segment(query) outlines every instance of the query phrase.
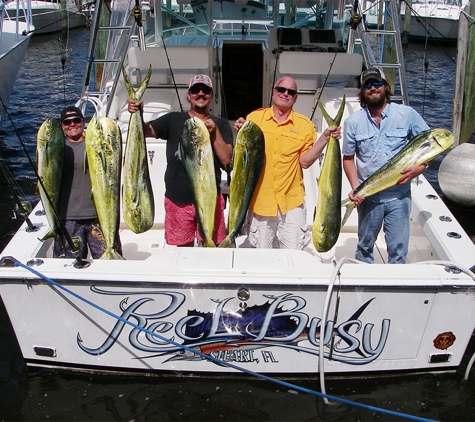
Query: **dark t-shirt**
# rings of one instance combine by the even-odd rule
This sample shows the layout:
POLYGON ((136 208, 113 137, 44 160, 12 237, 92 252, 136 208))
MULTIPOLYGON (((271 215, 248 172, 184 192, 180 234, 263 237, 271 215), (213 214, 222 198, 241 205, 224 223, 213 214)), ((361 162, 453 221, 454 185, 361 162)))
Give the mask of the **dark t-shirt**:
MULTIPOLYGON (((179 152, 180 138, 183 126, 186 120, 190 118, 188 112, 171 112, 163 116, 150 122, 158 138, 163 139, 167 141, 166 153, 167 161, 167 168, 165 174, 165 196, 173 202, 177 204, 189 204, 193 203, 193 194, 191 186, 182 161, 181 161, 179 152)), ((233 136, 231 127, 228 121, 219 117, 209 116, 215 123, 219 130, 225 143, 233 146, 233 136)), ((221 165, 215 155, 215 167, 218 191, 221 179, 221 165)))
POLYGON ((60 215, 62 219, 71 220, 80 220, 97 218, 97 215, 91 194, 91 184, 89 174, 85 172, 85 144, 84 140, 77 142, 71 142, 66 139, 65 143, 62 185, 60 211, 60 215))

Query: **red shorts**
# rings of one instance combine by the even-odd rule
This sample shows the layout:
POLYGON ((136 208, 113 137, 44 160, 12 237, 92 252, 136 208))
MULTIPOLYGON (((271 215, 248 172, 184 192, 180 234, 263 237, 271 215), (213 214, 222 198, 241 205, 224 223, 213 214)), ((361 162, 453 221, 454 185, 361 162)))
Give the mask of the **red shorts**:
MULTIPOLYGON (((165 239, 167 244, 181 246, 193 242, 196 238, 203 242, 203 239, 199 232, 199 228, 196 216, 195 208, 193 204, 176 204, 165 197, 164 203, 165 209, 165 239)), ((225 201, 222 194, 218 194, 215 216, 215 227, 213 235, 213 240, 217 246, 223 241, 227 234, 225 226, 224 215, 225 201)))

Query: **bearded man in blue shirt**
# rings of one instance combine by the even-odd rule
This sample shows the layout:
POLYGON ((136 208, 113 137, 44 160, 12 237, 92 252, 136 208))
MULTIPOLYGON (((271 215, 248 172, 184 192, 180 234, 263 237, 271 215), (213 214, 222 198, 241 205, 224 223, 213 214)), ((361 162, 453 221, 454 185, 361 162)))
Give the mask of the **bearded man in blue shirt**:
POLYGON ((427 165, 411 166, 401 171, 401 176, 396 185, 369 197, 355 196, 353 192, 358 186, 401 151, 413 137, 429 128, 421 116, 411 107, 391 102, 391 90, 382 70, 378 68, 371 68, 362 72, 360 80, 361 87, 358 95, 362 109, 350 116, 345 122, 342 152, 343 156, 343 167, 352 189, 348 196, 357 206, 358 214, 358 241, 355 258, 361 262, 374 263, 374 244, 382 227, 385 234, 388 256, 388 263, 406 263, 410 231, 411 193, 410 181, 426 170, 427 165))

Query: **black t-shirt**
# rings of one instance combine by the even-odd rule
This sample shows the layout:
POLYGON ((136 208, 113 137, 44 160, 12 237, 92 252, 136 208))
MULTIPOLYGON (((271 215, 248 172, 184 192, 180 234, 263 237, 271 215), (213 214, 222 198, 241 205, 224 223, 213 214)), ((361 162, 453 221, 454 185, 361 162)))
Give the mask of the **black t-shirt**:
MULTIPOLYGON (((177 204, 192 204, 194 199, 191 186, 182 161, 181 161, 179 153, 180 138, 184 122, 190 118, 188 112, 171 112, 150 122, 158 138, 163 139, 167 141, 166 151, 167 163, 167 168, 165 174, 165 196, 173 202, 177 204)), ((226 144, 233 145, 233 136, 231 127, 228 121, 218 117, 210 116, 218 128, 226 144)), ((221 177, 221 165, 215 155, 215 167, 218 190, 220 185, 221 177)))

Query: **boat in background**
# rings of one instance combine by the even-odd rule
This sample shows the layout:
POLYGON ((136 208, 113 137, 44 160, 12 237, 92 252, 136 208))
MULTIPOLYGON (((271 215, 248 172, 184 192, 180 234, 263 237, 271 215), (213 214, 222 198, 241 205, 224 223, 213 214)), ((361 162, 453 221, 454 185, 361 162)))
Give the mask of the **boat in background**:
MULTIPOLYGON (((357 241, 357 212, 352 213, 331 250, 319 253, 311 243, 303 250, 249 248, 245 236, 237 236, 235 248, 181 248, 167 245, 164 234, 164 172, 167 166, 167 141, 148 137, 146 157, 156 203, 153 228, 136 235, 120 216, 119 230, 124 260, 62 259, 52 258, 52 239, 41 242, 50 227, 39 203, 0 255, 0 293, 26 363, 31 366, 114 373, 232 375, 241 372, 294 376, 318 375, 322 385, 325 376, 361 376, 385 374, 455 371, 460 365, 475 327, 475 246, 424 176, 412 183, 411 235, 406 265, 388 265, 384 236, 380 234, 375 245, 375 264, 362 264, 353 259, 357 241)), ((201 25, 169 9, 157 14, 159 3, 142 3, 137 8, 134 1, 113 1, 110 9, 96 3, 90 48, 85 76, 85 91, 76 104, 88 115, 105 116, 117 123, 125 144, 130 114, 127 108, 128 95, 121 67, 123 63, 128 80, 137 88, 152 67, 148 88, 143 96, 145 121, 179 110, 186 101, 190 78, 199 73, 209 75, 215 88, 210 113, 232 121, 270 103, 272 89, 280 76, 291 75, 299 85, 295 110, 313 121, 319 134, 328 126, 317 104, 319 100, 330 116, 336 116, 345 97, 343 120, 359 109, 358 82, 362 69, 379 64, 395 82, 393 101, 407 101, 398 19, 392 23, 393 30, 371 33, 341 23, 350 21, 349 11, 327 1, 321 27, 294 24, 279 28, 279 12, 272 15, 273 26, 267 31, 243 31, 236 35, 211 21, 201 25), (395 56, 384 54, 387 47, 395 48, 395 56)), ((304 174, 309 227, 313 226, 313 211, 318 200, 317 180, 323 164, 319 159, 304 174)), ((351 186, 343 176, 342 196, 346 198, 351 186)), ((388 1, 392 16, 398 16, 395 0, 388 1)), ((222 187, 225 193, 227 180, 223 172, 222 187)), ((280 10, 276 0, 271 10, 280 10)), ((210 0, 208 10, 216 5, 210 0)))
MULTIPOLYGON (((32 17, 35 28, 34 34, 43 34, 61 31, 64 28, 75 28, 87 25, 90 10, 83 8, 83 4, 82 0, 65 0, 65 10, 62 9, 62 0, 56 0, 42 1, 40 0, 21 0, 25 5, 27 2, 31 4, 32 17), (64 26, 63 24, 64 17, 64 26)), ((12 18, 16 16, 16 8, 11 5, 6 5, 7 14, 12 18)), ((21 10, 19 16, 23 18, 21 10)))
MULTIPOLYGON (((440 42, 454 42, 458 36, 459 18, 461 12, 469 1, 465 0, 461 3, 455 1, 449 2, 427 0, 422 2, 418 1, 412 3, 409 33, 409 38, 415 40, 428 40, 440 42)), ((401 2, 401 28, 404 28, 405 13, 407 5, 406 2, 401 2)))
POLYGON ((14 83, 16 79, 31 36, 31 31, 35 29, 31 22, 31 11, 27 8, 23 9, 20 0, 12 0, 0 3, 0 96, 2 104, 0 104, 0 129, 2 124, 4 112, 9 103, 10 97, 13 90, 14 83), (10 7, 21 8, 25 20, 19 20, 10 18, 6 12, 6 7, 10 7))

